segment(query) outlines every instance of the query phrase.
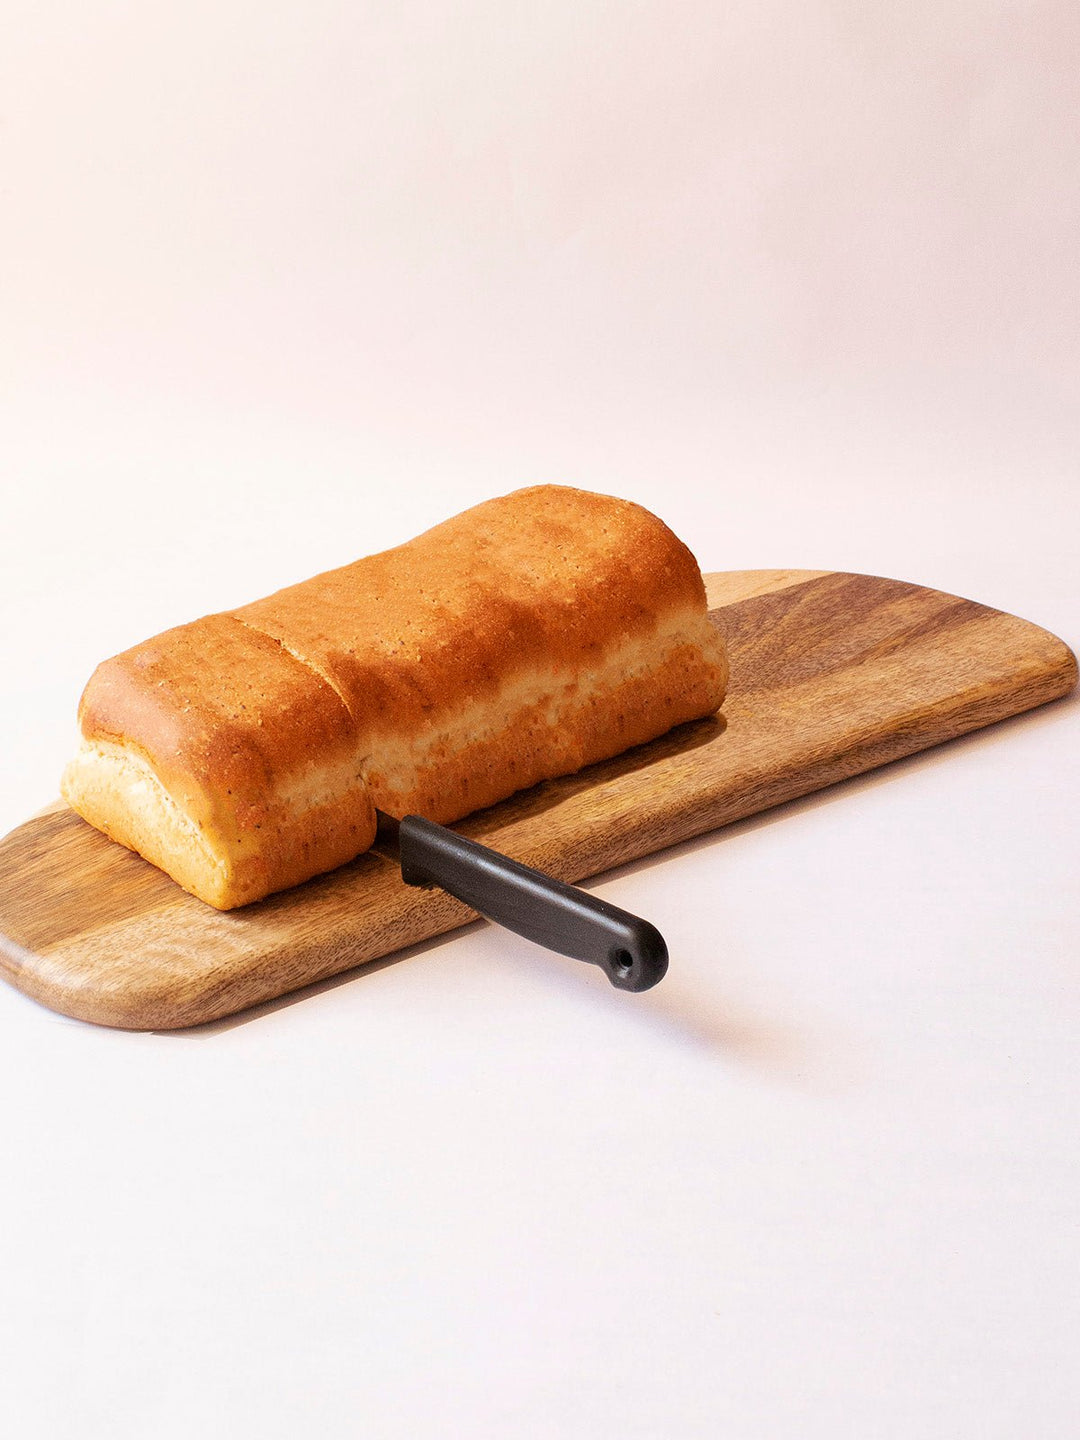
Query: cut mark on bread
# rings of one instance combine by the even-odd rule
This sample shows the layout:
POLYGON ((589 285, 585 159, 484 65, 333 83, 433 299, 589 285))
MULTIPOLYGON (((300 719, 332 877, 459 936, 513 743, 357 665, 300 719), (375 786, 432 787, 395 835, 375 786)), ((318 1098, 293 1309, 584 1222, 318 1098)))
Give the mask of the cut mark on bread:
POLYGON ((282 637, 273 634, 231 612, 224 612, 228 618, 244 628, 269 640, 276 644, 309 672, 328 686, 335 693, 354 724, 357 720, 346 696, 330 674, 291 645, 282 637))

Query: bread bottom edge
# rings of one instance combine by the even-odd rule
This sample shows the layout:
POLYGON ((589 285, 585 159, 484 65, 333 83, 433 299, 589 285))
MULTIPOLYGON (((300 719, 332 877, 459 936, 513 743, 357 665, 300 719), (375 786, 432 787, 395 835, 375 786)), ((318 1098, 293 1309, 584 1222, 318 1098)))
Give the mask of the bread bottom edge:
POLYGON ((341 866, 370 848, 376 829, 374 805, 361 785, 316 807, 283 810, 260 831, 233 839, 190 816, 168 790, 145 757, 119 744, 87 740, 63 773, 60 793, 71 808, 98 830, 155 865, 194 897, 220 911, 234 910, 341 866))

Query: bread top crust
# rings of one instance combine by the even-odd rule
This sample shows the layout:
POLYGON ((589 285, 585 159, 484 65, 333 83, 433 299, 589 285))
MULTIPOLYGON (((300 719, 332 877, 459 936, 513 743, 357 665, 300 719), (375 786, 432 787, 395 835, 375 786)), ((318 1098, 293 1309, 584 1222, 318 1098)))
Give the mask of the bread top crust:
POLYGON ((347 765, 355 753, 355 731, 347 710, 331 687, 268 637, 221 613, 168 630, 98 665, 80 701, 80 726, 85 739, 118 742, 139 752, 196 822, 229 834, 260 827, 271 800, 308 770, 347 765))
POLYGON ((440 717, 489 698, 516 675, 542 665, 553 671, 590 667, 600 652, 649 634, 676 611, 701 618, 703 647, 711 643, 705 629, 706 599, 700 572, 691 551, 655 516, 634 503, 563 486, 530 487, 473 507, 400 546, 325 573, 234 611, 235 616, 285 645, 334 687, 363 733, 379 734, 440 717))

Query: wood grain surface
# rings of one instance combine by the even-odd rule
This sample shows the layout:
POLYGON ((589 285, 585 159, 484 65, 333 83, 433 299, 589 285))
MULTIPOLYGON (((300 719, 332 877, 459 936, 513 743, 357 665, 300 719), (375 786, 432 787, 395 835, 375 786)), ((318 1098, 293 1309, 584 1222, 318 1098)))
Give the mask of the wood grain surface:
MULTIPOLYGON (((565 880, 578 880, 1064 695, 1077 683, 1076 659, 1065 644, 1039 627, 976 603, 906 583, 865 576, 804 571, 756 571, 707 576, 714 619, 726 631, 732 662, 731 689, 721 715, 680 727, 658 740, 568 777, 542 784, 454 827, 565 880)), ((127 1029, 171 1029, 214 1020, 466 924, 476 915, 444 893, 406 888, 392 863, 371 852, 337 871, 243 909, 221 914, 183 892, 163 873, 98 833, 62 805, 54 805, 0 841, 0 974, 26 993, 66 1015, 127 1029)))

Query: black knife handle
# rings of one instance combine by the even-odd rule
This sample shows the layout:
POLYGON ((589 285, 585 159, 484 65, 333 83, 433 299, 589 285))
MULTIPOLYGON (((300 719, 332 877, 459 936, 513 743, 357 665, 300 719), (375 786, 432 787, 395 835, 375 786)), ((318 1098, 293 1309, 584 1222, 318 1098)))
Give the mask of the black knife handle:
POLYGON ((408 815, 401 820, 398 835, 402 879, 410 886, 440 887, 494 922, 554 951, 601 966, 614 986, 634 992, 646 990, 662 979, 668 967, 668 951, 663 937, 652 924, 575 887, 555 879, 420 816, 408 815))

